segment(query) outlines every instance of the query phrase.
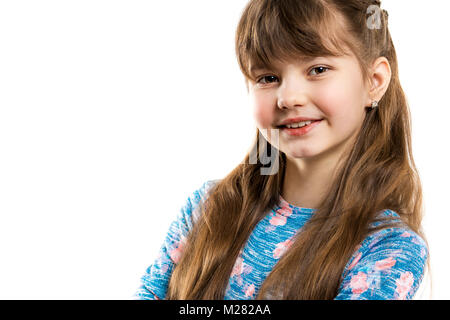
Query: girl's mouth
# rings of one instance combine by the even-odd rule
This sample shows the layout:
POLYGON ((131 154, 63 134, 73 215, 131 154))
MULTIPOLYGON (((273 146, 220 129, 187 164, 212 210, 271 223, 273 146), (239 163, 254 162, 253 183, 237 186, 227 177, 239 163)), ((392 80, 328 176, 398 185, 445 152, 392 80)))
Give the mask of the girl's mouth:
POLYGON ((281 130, 289 135, 294 136, 301 136, 306 134, 309 132, 321 123, 323 119, 322 120, 314 121, 313 121, 309 124, 302 127, 296 128, 289 128, 286 126, 280 126, 279 129, 281 129, 281 130))

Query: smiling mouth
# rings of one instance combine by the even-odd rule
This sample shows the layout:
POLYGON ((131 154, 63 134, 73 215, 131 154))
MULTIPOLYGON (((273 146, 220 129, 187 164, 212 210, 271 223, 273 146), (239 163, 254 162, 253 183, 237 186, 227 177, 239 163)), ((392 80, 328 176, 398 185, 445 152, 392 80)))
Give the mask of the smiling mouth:
POLYGON ((284 128, 293 129, 299 129, 310 125, 316 122, 319 122, 323 120, 324 119, 320 119, 320 120, 309 121, 301 126, 297 126, 293 127, 294 126, 289 125, 289 128, 288 125, 284 125, 276 126, 277 129, 286 129, 284 128))

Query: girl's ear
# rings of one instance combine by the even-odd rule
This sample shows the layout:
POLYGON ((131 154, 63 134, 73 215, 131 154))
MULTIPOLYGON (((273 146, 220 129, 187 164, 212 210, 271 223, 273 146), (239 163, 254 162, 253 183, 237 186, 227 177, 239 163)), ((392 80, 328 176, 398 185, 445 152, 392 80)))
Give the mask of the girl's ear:
POLYGON ((380 101, 389 86, 391 78, 391 70, 389 62, 386 57, 380 57, 375 60, 372 66, 370 75, 371 87, 369 91, 369 100, 365 104, 369 105, 375 100, 380 101))

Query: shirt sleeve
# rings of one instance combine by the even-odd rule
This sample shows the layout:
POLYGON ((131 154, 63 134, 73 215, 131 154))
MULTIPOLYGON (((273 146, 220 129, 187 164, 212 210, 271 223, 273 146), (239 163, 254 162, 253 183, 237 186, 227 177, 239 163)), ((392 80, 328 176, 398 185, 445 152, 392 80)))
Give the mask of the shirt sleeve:
POLYGON ((352 257, 344 270, 341 284, 335 300, 409 300, 413 298, 422 280, 428 255, 427 247, 423 239, 411 230, 402 228, 391 228, 379 231, 370 236, 361 244, 352 257))
POLYGON ((144 300, 157 300, 164 299, 167 291, 169 281, 174 268, 180 258, 187 236, 198 216, 199 203, 204 199, 205 195, 209 189, 217 180, 209 180, 203 184, 200 188, 194 191, 187 199, 186 203, 181 209, 176 218, 170 225, 169 229, 159 251, 158 255, 154 261, 146 270, 144 274, 141 278, 141 284, 134 295, 133 299, 144 300))

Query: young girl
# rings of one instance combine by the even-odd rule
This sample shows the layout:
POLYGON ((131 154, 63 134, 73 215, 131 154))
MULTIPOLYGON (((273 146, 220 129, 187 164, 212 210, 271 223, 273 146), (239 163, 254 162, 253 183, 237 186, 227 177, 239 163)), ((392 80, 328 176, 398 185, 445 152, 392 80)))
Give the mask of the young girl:
POLYGON ((223 179, 207 181, 189 197, 177 218, 171 225, 158 257, 146 271, 136 297, 144 299, 412 299, 421 283, 428 260, 428 247, 421 228, 422 210, 421 184, 413 159, 411 147, 411 126, 408 105, 399 81, 397 57, 388 28, 388 15, 377 0, 250 0, 242 14, 236 33, 236 53, 253 106, 257 127, 254 144, 242 163, 223 179), (270 151, 279 165, 268 174, 263 174, 264 165, 251 159, 260 158, 270 151))

